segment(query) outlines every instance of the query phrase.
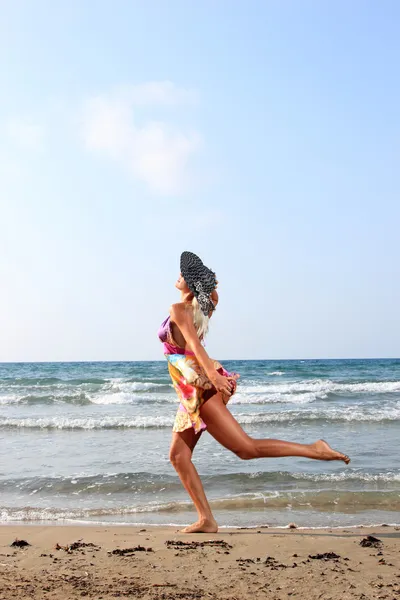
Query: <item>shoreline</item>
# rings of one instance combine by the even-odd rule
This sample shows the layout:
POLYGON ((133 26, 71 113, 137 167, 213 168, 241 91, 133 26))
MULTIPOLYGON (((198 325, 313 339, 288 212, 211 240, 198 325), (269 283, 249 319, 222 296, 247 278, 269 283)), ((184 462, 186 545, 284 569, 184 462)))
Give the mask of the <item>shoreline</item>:
POLYGON ((190 600, 201 599, 228 600, 256 600, 267 597, 277 600, 291 598, 313 600, 328 598, 335 600, 369 598, 393 598, 400 593, 400 527, 386 526, 312 529, 308 528, 296 529, 268 527, 250 528, 225 528, 214 534, 182 534, 176 527, 136 526, 27 525, 0 525, 0 600, 78 599, 109 600, 116 597, 140 598, 144 600, 190 600), (10 547, 14 539, 25 540, 31 545, 24 547, 10 547))
MULTIPOLYGON (((56 528, 60 527, 73 528, 77 527, 88 528, 126 528, 139 529, 144 527, 156 530, 178 530, 189 525, 184 523, 178 524, 168 523, 164 524, 144 523, 146 522, 134 523, 125 522, 121 523, 109 522, 111 523, 100 522, 64 520, 59 522, 53 521, 29 521, 25 522, 21 521, 0 522, 0 530, 4 527, 27 528, 31 527, 34 528, 41 527, 56 528)), ((307 526, 290 523, 286 525, 272 525, 264 524, 244 526, 224 525, 219 526, 218 532, 236 532, 246 530, 250 531, 259 530, 270 530, 285 531, 290 530, 303 531, 305 530, 314 531, 339 530, 337 531, 351 530, 392 529, 400 531, 400 523, 381 523, 346 525, 307 526)))

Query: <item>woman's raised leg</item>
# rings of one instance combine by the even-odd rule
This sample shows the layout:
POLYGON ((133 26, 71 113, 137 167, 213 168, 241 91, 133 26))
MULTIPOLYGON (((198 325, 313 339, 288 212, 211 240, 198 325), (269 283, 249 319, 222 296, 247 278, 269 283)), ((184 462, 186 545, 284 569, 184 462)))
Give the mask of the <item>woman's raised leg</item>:
POLYGON ((195 434, 194 429, 188 429, 180 433, 173 432, 173 435, 170 450, 170 460, 178 474, 183 485, 193 501, 199 517, 198 521, 182 530, 185 533, 191 533, 202 532, 209 533, 218 531, 218 526, 213 516, 205 494, 203 486, 197 471, 191 460, 193 451, 202 433, 195 434))
POLYGON ((233 452, 242 459, 249 459, 265 457, 281 457, 296 456, 328 461, 335 460, 341 460, 348 464, 351 458, 332 449, 326 441, 320 440, 311 444, 302 444, 274 439, 256 439, 247 435, 225 405, 220 394, 216 394, 201 407, 201 417, 206 424, 208 432, 222 445, 233 452))

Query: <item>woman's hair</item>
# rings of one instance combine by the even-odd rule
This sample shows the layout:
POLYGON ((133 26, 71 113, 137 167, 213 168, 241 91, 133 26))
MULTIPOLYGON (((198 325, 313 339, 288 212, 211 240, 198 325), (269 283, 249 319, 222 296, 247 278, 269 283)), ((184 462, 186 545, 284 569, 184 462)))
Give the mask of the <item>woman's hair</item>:
POLYGON ((200 339, 204 339, 208 332, 209 326, 209 316, 204 315, 198 301, 195 296, 192 301, 193 313, 193 319, 195 328, 200 339))

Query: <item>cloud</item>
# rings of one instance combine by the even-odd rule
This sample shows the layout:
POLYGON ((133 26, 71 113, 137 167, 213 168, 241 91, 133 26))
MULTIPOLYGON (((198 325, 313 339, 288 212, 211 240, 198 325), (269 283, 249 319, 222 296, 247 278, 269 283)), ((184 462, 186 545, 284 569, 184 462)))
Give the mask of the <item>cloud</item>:
POLYGON ((5 132, 7 137, 15 146, 26 150, 37 151, 42 150, 44 146, 44 129, 39 125, 32 122, 28 119, 19 117, 10 119, 5 125, 5 132))
POLYGON ((201 136, 195 131, 185 131, 181 128, 163 120, 143 119, 143 107, 154 110, 154 107, 170 108, 194 103, 197 97, 193 92, 176 86, 170 82, 150 82, 134 86, 119 87, 109 93, 90 98, 85 102, 83 122, 83 137, 86 148, 91 151, 100 152, 124 166, 134 177, 143 182, 154 192, 163 195, 173 195, 184 191, 189 181, 190 160, 201 145, 201 136))

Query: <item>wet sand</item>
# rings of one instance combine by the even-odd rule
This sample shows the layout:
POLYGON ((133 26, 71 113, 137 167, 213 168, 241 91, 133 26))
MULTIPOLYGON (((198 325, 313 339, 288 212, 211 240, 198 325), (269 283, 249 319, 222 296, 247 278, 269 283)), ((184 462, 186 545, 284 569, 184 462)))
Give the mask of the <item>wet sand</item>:
POLYGON ((284 599, 293 598, 310 600, 385 599, 400 599, 400 527, 314 530, 282 529, 237 529, 223 530, 216 534, 181 535, 176 528, 147 527, 51 526, 0 526, 0 600, 50 599, 65 600, 80 598, 103 600, 118 598, 135 598, 158 600, 187 600, 202 599, 227 600, 284 599), (28 541, 29 546, 10 546, 16 539, 28 541), (379 538, 380 542, 368 541, 369 535, 379 538))

